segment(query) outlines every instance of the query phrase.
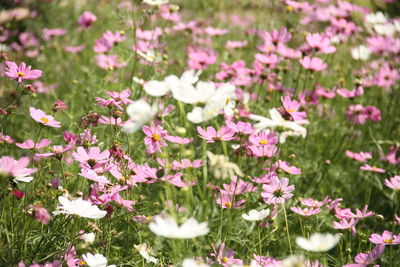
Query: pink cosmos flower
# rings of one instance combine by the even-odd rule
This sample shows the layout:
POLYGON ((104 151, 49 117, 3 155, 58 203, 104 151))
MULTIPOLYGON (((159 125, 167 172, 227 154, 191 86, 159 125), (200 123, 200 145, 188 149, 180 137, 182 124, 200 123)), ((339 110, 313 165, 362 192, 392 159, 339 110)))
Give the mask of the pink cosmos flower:
POLYGON ((35 154, 34 156, 35 160, 40 160, 40 159, 49 157, 54 156, 58 158, 61 158, 64 152, 65 152, 73 148, 73 146, 71 145, 66 145, 65 147, 56 145, 52 147, 52 152, 45 153, 39 154, 35 154))
POLYGON ((178 136, 174 136, 168 135, 164 138, 168 141, 175 144, 179 144, 186 145, 192 142, 193 140, 193 138, 185 138, 178 136))
POLYGON ((394 190, 400 190, 400 176, 399 176, 395 175, 397 176, 392 177, 389 179, 385 179, 385 185, 390 188, 394 190))
POLYGON ((363 209, 360 211, 357 207, 356 212, 354 217, 360 219, 372 216, 376 214, 375 212, 369 211, 368 210, 368 205, 365 205, 363 209))
POLYGON ((51 218, 51 216, 46 209, 38 205, 30 206, 33 210, 32 215, 35 220, 40 222, 46 225, 48 224, 51 218))
POLYGON ((177 187, 184 188, 197 184, 193 181, 194 182, 187 182, 182 180, 182 173, 179 172, 173 175, 163 176, 165 177, 160 178, 160 180, 165 181, 177 187))
POLYGON ((56 36, 61 36, 66 34, 68 32, 64 29, 60 28, 49 29, 45 28, 42 30, 43 38, 44 40, 48 41, 52 38, 56 36))
POLYGON ((96 58, 96 62, 99 67, 106 70, 112 70, 116 68, 121 68, 127 66, 127 64, 126 62, 120 63, 119 60, 118 56, 113 54, 109 55, 100 54, 95 57, 96 58))
POLYGON ((60 122, 56 121, 53 116, 49 115, 48 115, 43 111, 39 109, 33 108, 35 107, 30 107, 30 116, 36 121, 46 126, 54 127, 57 128, 61 127, 60 122))
POLYGON ((6 67, 4 75, 9 78, 12 79, 16 79, 18 83, 22 83, 23 80, 34 80, 39 78, 43 75, 41 70, 31 70, 31 66, 26 67, 26 64, 23 62, 18 66, 15 62, 5 61, 6 67))
POLYGON ((76 161, 80 162, 81 169, 82 168, 95 170, 104 166, 108 163, 110 155, 110 151, 106 150, 102 152, 101 151, 99 147, 92 147, 87 150, 89 151, 86 151, 82 146, 78 147, 76 152, 72 152, 72 155, 76 161))
POLYGON ((218 263, 224 267, 228 267, 230 266, 237 265, 242 266, 244 262, 240 259, 233 258, 235 253, 233 250, 229 249, 226 248, 224 243, 220 243, 222 244, 216 246, 212 244, 213 251, 210 255, 213 257, 216 257, 218 263))
POLYGON ((300 60, 301 65, 305 68, 314 71, 321 71, 327 68, 327 64, 322 61, 321 59, 314 57, 311 58, 307 56, 301 59, 300 60))
POLYGON ((318 201, 311 198, 302 199, 301 202, 301 204, 306 206, 311 207, 317 208, 323 206, 331 201, 329 199, 327 196, 323 201, 318 201))
POLYGON ((320 213, 321 209, 319 208, 308 208, 294 207, 289 208, 294 212, 301 215, 307 217, 316 214, 320 213))
POLYGON ((385 173, 385 170, 377 167, 375 166, 371 166, 367 164, 365 164, 361 166, 360 169, 363 170, 368 171, 381 173, 385 173))
POLYGON ((354 152, 347 150, 346 149, 345 154, 346 156, 353 159, 358 161, 361 162, 366 162, 367 160, 372 158, 372 153, 368 152, 354 152))
POLYGON ((395 165, 399 163, 400 163, 400 157, 397 156, 398 152, 397 154, 398 148, 396 146, 392 146, 389 148, 389 152, 381 157, 381 160, 386 161, 390 164, 395 165))
POLYGON ((234 139, 234 132, 231 128, 227 126, 222 126, 217 132, 212 126, 208 126, 205 131, 204 129, 203 129, 199 126, 197 126, 197 130, 199 134, 199 137, 207 141, 207 143, 213 143, 216 141, 229 141, 234 139))
POLYGON ((209 65, 213 64, 216 62, 217 58, 215 51, 211 49, 199 48, 189 48, 188 54, 189 60, 188 64, 190 68, 196 70, 200 70, 204 69, 209 65))
POLYGON ((281 97, 281 101, 286 111, 287 112, 288 112, 294 121, 300 120, 304 120, 308 117, 307 116, 306 112, 300 112, 298 111, 300 107, 300 103, 295 100, 291 100, 290 96, 283 96, 285 97, 281 97))
POLYGON ((78 53, 84 50, 85 48, 85 46, 84 45, 80 45, 78 46, 64 46, 64 50, 67 52, 75 54, 76 53, 78 53))
POLYGON ((285 203, 286 199, 289 199, 294 195, 290 192, 294 191, 295 187, 294 185, 289 185, 289 179, 284 177, 285 178, 280 179, 276 177, 272 177, 271 179, 271 183, 267 185, 268 184, 264 184, 262 187, 263 191, 261 195, 266 203, 276 205, 285 203))
POLYGON ((274 146, 276 145, 278 141, 278 137, 277 136, 274 132, 262 131, 256 135, 250 135, 249 138, 249 143, 256 146, 265 146, 263 147, 270 146, 274 146))
POLYGON ((364 94, 364 90, 362 86, 358 86, 352 91, 350 91, 344 88, 340 88, 336 90, 336 93, 341 96, 345 98, 354 98, 360 96, 364 94))
POLYGON ((98 183, 101 185, 109 184, 110 182, 105 176, 99 175, 94 171, 90 169, 87 169, 83 168, 82 170, 81 168, 81 173, 79 173, 79 175, 84 177, 88 179, 98 183))
POLYGON ((121 118, 107 117, 103 115, 102 115, 99 120, 98 122, 101 124, 110 125, 110 124, 112 125, 123 126, 129 122, 127 121, 123 122, 121 118))
POLYGON ((257 187, 255 187, 252 183, 246 182, 240 179, 236 179, 238 178, 235 176, 234 177, 231 181, 230 184, 223 184, 223 186, 226 192, 233 195, 237 195, 242 194, 248 192, 252 192, 257 191, 257 187))
POLYGON ((336 229, 350 229, 353 235, 357 234, 356 233, 356 229, 355 227, 359 220, 357 219, 352 218, 348 219, 342 219, 338 222, 333 222, 333 228, 336 229))
POLYGON ((78 24, 84 28, 90 28, 93 23, 97 20, 97 18, 93 13, 89 11, 85 11, 82 15, 79 16, 78 20, 78 24))
POLYGON ((382 255, 385 249, 385 245, 380 245, 376 245, 374 249, 371 252, 367 253, 358 253, 354 259, 357 264, 351 264, 343 266, 344 267, 366 267, 370 264, 371 264, 382 255))
POLYGON ((179 162, 175 160, 172 163, 172 169, 175 170, 180 170, 188 168, 198 168, 202 166, 203 166, 203 164, 201 160, 195 160, 192 162, 188 159, 182 159, 181 162, 179 162))
POLYGON ((5 144, 12 144, 16 142, 11 138, 11 137, 7 135, 2 135, 4 134, 0 133, 0 143, 5 144))
POLYGON ((233 195, 233 194, 222 189, 220 191, 220 197, 216 198, 216 203, 223 209, 232 209, 230 208, 236 209, 240 208, 246 202, 244 199, 240 199, 240 200, 233 195))
POLYGON ((300 174, 302 173, 301 169, 294 166, 289 165, 289 163, 285 161, 279 160, 278 163, 280 169, 290 174, 300 174))
POLYGON ((369 241, 375 244, 388 245, 395 245, 400 244, 400 235, 393 235, 392 232, 386 230, 380 235, 375 233, 370 236, 369 241))
POLYGON ((245 135, 249 135, 254 133, 254 130, 251 124, 252 123, 247 122, 239 121, 236 123, 235 123, 231 121, 227 121, 226 123, 228 127, 232 129, 234 132, 234 133, 239 135, 240 136, 245 135))
POLYGON ((15 145, 21 148, 22 149, 39 149, 47 146, 51 144, 51 140, 47 139, 43 139, 39 141, 39 142, 35 144, 33 140, 29 139, 30 140, 27 140, 22 143, 16 143, 15 145))
POLYGON ((165 130, 160 126, 153 123, 149 126, 143 126, 142 129, 146 136, 144 140, 144 142, 148 147, 147 152, 148 150, 148 153, 152 154, 156 152, 162 152, 162 147, 168 146, 165 140, 164 141, 165 138, 168 134, 166 130, 165 130))
POLYGON ((333 46, 332 46, 330 38, 322 34, 314 33, 316 34, 313 34, 307 35, 306 39, 309 46, 316 49, 316 50, 326 54, 334 53, 336 50, 337 49, 333 46))
POLYGON ((236 41, 228 40, 225 45, 226 48, 229 49, 234 49, 241 48, 247 46, 248 43, 247 40, 241 41, 236 41))
POLYGON ((30 161, 28 157, 24 157, 19 159, 20 160, 16 160, 12 157, 8 156, 4 156, 0 158, 0 174, 11 177, 13 178, 14 182, 29 182, 34 178, 27 176, 37 172, 37 168, 27 168, 27 165, 28 167, 30 161))

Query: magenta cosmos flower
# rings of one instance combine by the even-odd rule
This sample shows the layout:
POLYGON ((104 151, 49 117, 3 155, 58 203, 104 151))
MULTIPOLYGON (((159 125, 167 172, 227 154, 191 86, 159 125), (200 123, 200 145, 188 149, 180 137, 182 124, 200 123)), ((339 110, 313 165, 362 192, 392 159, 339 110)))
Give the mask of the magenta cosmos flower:
POLYGON ((72 155, 76 161, 80 162, 80 167, 88 170, 93 169, 95 170, 102 167, 108 163, 110 155, 109 149, 102 152, 101 151, 99 147, 92 147, 87 150, 89 151, 86 151, 82 146, 78 147, 76 152, 72 152, 72 155))
POLYGON ((207 143, 213 143, 216 141, 229 141, 233 139, 234 139, 234 132, 231 128, 227 126, 222 126, 217 132, 212 126, 208 126, 205 131, 204 129, 203 129, 199 126, 197 126, 197 130, 199 134, 199 137, 207 141, 207 143))
POLYGON ((61 127, 60 123, 54 119, 54 117, 50 115, 48 115, 43 111, 39 109, 33 108, 35 107, 30 107, 30 116, 36 121, 44 125, 57 128, 61 127))
POLYGON ((400 244, 400 235, 394 235, 389 231, 385 230, 382 234, 383 235, 375 234, 375 233, 370 236, 369 241, 375 244, 390 245, 395 245, 400 244))
POLYGON ((30 161, 28 157, 24 157, 17 160, 9 156, 4 156, 0 158, 0 176, 4 176, 3 175, 7 176, 12 177, 14 182, 29 182, 34 178, 29 176, 30 175, 36 172, 38 170, 35 168, 26 168, 29 164, 30 161))
POLYGON ((18 83, 22 83, 23 80, 34 80, 40 78, 42 74, 42 70, 31 70, 31 66, 26 67, 28 66, 23 62, 18 66, 15 62, 6 61, 5 64, 6 62, 5 76, 11 79, 16 79, 18 83))
POLYGON ((290 192, 294 191, 295 187, 294 185, 288 185, 289 183, 289 179, 284 177, 285 178, 280 179, 276 177, 272 177, 271 180, 270 184, 266 185, 263 185, 263 191, 261 195, 264 199, 264 201, 268 204, 281 204, 285 203, 286 199, 289 199, 294 195, 290 192))
POLYGON ((93 23, 94 22, 98 19, 97 18, 94 14, 89 11, 85 11, 79 18, 78 21, 79 25, 83 27, 84 28, 90 28, 93 23))
POLYGON ((167 146, 165 139, 167 135, 167 131, 162 128, 161 126, 157 125, 157 126, 152 123, 150 126, 143 126, 142 128, 143 132, 147 135, 144 140, 144 143, 148 146, 148 150, 147 151, 151 154, 152 154, 158 151, 158 152, 162 152, 161 148, 167 146))

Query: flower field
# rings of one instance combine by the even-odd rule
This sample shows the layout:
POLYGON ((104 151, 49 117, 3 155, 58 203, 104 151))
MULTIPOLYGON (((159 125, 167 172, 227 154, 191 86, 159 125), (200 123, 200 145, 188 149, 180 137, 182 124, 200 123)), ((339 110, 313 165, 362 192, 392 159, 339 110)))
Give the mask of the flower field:
POLYGON ((400 2, 393 0, 338 1, 334 0, 233 0, 9 0, 1 3, 0 20, 0 266, 39 267, 175 266, 179 267, 236 266, 263 267, 400 266, 400 108, 400 2))

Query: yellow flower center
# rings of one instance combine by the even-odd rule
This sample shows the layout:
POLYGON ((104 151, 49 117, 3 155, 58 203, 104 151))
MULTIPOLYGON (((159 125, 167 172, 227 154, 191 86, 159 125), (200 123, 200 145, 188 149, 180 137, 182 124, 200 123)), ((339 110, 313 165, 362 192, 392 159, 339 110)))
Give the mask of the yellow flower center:
POLYGON ((45 124, 48 124, 49 123, 49 119, 48 119, 44 117, 39 120, 41 121, 45 124))
POLYGON ((26 75, 22 72, 17 72, 18 77, 23 77, 26 75))
POLYGON ((156 134, 154 134, 153 133, 152 138, 154 141, 159 141, 160 139, 160 135, 156 134))
POLYGON ((86 262, 84 260, 80 260, 79 263, 81 265, 86 265, 86 262))
POLYGON ((223 205, 227 208, 231 208, 232 207, 232 203, 231 202, 227 202, 223 205))
POLYGON ((224 257, 220 260, 224 263, 226 263, 230 260, 226 257, 224 257))
POLYGON ((293 7, 291 6, 286 6, 286 10, 289 12, 293 12, 293 7))
POLYGON ((385 238, 384 243, 388 244, 392 244, 393 242, 393 240, 391 239, 386 239, 385 238))
POLYGON ((289 109, 288 110, 289 113, 295 112, 295 110, 291 108, 289 109))
POLYGON ((268 140, 264 139, 263 139, 259 141, 259 144, 264 145, 268 144, 268 140))

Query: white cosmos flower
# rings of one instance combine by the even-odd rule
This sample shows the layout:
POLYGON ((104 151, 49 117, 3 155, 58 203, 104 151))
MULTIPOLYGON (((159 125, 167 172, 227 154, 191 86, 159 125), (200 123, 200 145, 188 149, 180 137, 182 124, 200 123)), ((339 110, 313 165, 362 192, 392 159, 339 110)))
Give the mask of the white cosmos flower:
POLYGON ((90 253, 85 254, 87 255, 82 255, 83 258, 86 263, 89 267, 116 267, 116 265, 107 265, 108 261, 106 257, 105 257, 101 254, 96 254, 94 255, 90 253))
POLYGON ((271 119, 262 116, 251 114, 249 117, 250 119, 259 121, 254 126, 257 132, 267 128, 272 129, 279 128, 288 129, 288 131, 284 131, 280 133, 279 139, 280 143, 285 143, 287 136, 301 136, 305 138, 307 134, 307 129, 299 124, 305 124, 309 123, 308 120, 298 121, 288 121, 284 119, 278 111, 274 108, 269 110, 271 119))
POLYGON ((243 215, 242 213, 242 218, 248 221, 259 221, 264 219, 270 214, 270 210, 269 209, 265 209, 258 211, 254 209, 250 210, 247 215, 245 212, 243 215))
POLYGON ((155 103, 151 106, 145 101, 143 100, 139 100, 129 105, 126 110, 127 113, 130 117, 132 121, 128 123, 126 123, 123 127, 123 131, 127 133, 133 133, 140 129, 144 125, 154 117, 154 116, 157 112, 157 107, 155 103))
POLYGON ((224 155, 216 155, 209 151, 206 151, 209 160, 209 164, 210 170, 213 174, 215 178, 222 179, 232 178, 236 175, 238 176, 242 176, 244 175, 241 171, 237 164, 230 162, 228 157, 224 155))
POLYGON ((302 255, 293 255, 286 258, 282 261, 276 266, 283 267, 307 267, 306 262, 306 258, 302 255))
POLYGON ((351 52, 353 59, 365 61, 368 60, 372 52, 370 49, 365 46, 361 45, 359 46, 352 49, 351 48, 351 52))
POLYGON ((169 238, 184 239, 192 238, 200 236, 205 235, 209 232, 209 230, 207 222, 198 223, 194 218, 190 218, 184 222, 180 227, 178 225, 174 218, 167 216, 163 217, 161 216, 157 216, 153 219, 156 221, 150 223, 149 226, 150 230, 157 235, 169 238))
POLYGON ((328 233, 323 234, 321 233, 315 233, 311 235, 309 239, 307 239, 303 237, 297 237, 296 240, 297 245, 303 249, 308 251, 319 252, 329 251, 331 249, 336 246, 339 241, 340 237, 339 235, 335 235, 328 233))
POLYGON ((82 234, 81 237, 81 239, 83 239, 85 243, 89 243, 90 244, 94 242, 95 240, 95 233, 91 232, 91 233, 82 234))
POLYGON ((194 259, 190 259, 189 258, 185 259, 182 263, 182 267, 208 267, 210 266, 206 264, 198 261, 194 259))
POLYGON ((374 25, 377 24, 382 24, 387 22, 388 20, 387 16, 385 15, 381 12, 376 12, 378 13, 372 13, 365 16, 365 21, 370 24, 374 25))
POLYGON ((28 174, 24 175, 15 176, 13 180, 16 183, 21 182, 25 182, 27 183, 32 181, 33 179, 33 177, 32 176, 28 176, 28 174))
POLYGON ((81 197, 70 200, 66 197, 60 196, 58 199, 61 205, 58 206, 56 211, 53 211, 53 215, 66 214, 73 215, 77 215, 83 217, 95 219, 99 219, 105 217, 107 213, 107 211, 100 210, 97 205, 93 205, 88 201, 83 200, 81 197))
POLYGON ((146 53, 144 53, 139 50, 137 50, 136 53, 140 55, 143 59, 149 62, 154 62, 158 63, 162 61, 162 55, 153 50, 147 50, 146 53))
POLYGON ((155 258, 150 255, 154 253, 153 252, 152 249, 147 246, 147 244, 143 243, 144 244, 134 245, 134 246, 139 252, 143 258, 144 258, 149 262, 157 263, 158 261, 159 260, 155 258))
POLYGON ((396 26, 390 23, 386 23, 384 24, 378 24, 374 25, 374 31, 380 35, 393 36, 396 31, 396 26))
POLYGON ((187 119, 193 123, 200 123, 208 120, 218 116, 223 109, 226 115, 232 115, 235 104, 235 87, 231 84, 227 83, 222 85, 216 89, 212 83, 201 83, 199 82, 196 88, 204 88, 198 92, 202 96, 197 98, 198 102, 205 103, 205 107, 194 107, 192 111, 187 114, 187 119))
POLYGON ((143 0, 142 2, 149 5, 155 6, 159 6, 165 4, 169 2, 169 0, 143 0))
POLYGON ((145 82, 143 86, 144 91, 148 94, 155 97, 158 97, 166 95, 169 91, 169 89, 163 81, 151 80, 152 81, 145 82))

